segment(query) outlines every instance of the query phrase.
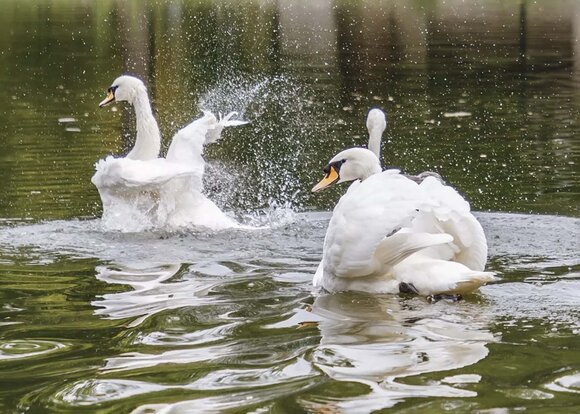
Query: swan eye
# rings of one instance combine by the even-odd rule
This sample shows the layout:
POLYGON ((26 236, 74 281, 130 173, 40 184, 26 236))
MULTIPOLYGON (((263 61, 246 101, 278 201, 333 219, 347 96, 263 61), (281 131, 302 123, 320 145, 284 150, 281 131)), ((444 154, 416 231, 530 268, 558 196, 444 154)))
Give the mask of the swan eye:
POLYGON ((107 92, 109 93, 113 93, 113 95, 118 88, 118 86, 110 86, 112 87, 108 88, 107 92))
POLYGON ((343 164, 346 162, 346 159, 343 159, 330 164, 329 165, 328 167, 334 167, 334 169, 338 172, 343 164))
POLYGON ((337 173, 339 172, 341 167, 346 161, 346 159, 343 159, 329 164, 323 168, 323 172, 325 173, 327 177, 331 174, 333 168, 337 173))

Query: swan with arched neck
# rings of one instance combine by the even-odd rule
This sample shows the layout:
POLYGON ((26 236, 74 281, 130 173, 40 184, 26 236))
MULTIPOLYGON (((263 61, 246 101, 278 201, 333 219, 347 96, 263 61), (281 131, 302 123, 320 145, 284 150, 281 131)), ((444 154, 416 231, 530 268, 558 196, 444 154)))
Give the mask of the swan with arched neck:
POLYGON ((98 190, 103 204, 102 220, 106 228, 127 231, 138 231, 152 228, 175 229, 191 226, 201 226, 213 229, 239 227, 238 223, 222 211, 208 198, 203 194, 203 178, 205 163, 203 156, 204 146, 220 139, 224 127, 244 124, 247 122, 230 119, 237 114, 233 112, 218 118, 209 111, 176 133, 172 140, 165 158, 159 156, 161 137, 158 126, 152 111, 146 87, 140 79, 126 74, 115 79, 107 91, 107 96, 98 106, 103 107, 115 101, 125 101, 134 107, 136 118, 136 137, 134 146, 125 157, 109 156, 96 163, 96 171, 91 180, 98 190))
MULTIPOLYGON (((335 184, 345 182, 353 182, 335 207, 325 236, 322 259, 314 278, 313 283, 331 292, 352 290, 374 293, 395 293, 409 291, 423 295, 460 294, 471 292, 486 283, 495 280, 494 273, 484 271, 487 258, 487 244, 483 230, 471 212, 469 203, 454 189, 435 177, 429 176, 416 181, 393 169, 382 171, 376 152, 362 148, 349 148, 334 156, 324 168, 324 178, 311 190, 316 192, 335 184)), ((376 138, 376 133, 369 128, 369 135, 376 138)))

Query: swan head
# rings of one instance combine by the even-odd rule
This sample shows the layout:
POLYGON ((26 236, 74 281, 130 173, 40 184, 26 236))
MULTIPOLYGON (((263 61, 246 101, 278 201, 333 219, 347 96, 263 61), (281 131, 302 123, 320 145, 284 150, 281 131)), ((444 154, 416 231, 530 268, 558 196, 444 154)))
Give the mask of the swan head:
POLYGON ((132 105, 136 96, 140 93, 146 92, 146 88, 143 82, 139 79, 135 77, 127 75, 123 75, 114 80, 111 86, 107 91, 107 97, 99 103, 99 107, 103 107, 114 101, 126 101, 132 105))
POLYGON ((369 111, 367 118, 366 124, 368 131, 369 135, 369 139, 368 148, 370 150, 380 159, 380 154, 382 135, 387 126, 387 122, 386 115, 380 108, 374 108, 369 111))
POLYGON ((374 174, 381 172, 380 162, 376 155, 370 150, 363 148, 351 148, 341 152, 331 159, 327 165, 323 170, 325 176, 318 184, 313 187, 312 192, 317 192, 333 184, 358 180, 363 180, 374 174))
POLYGON ((367 117, 366 124, 369 134, 378 133, 376 134, 382 135, 382 134, 386 128, 387 124, 386 114, 382 110, 378 108, 374 108, 369 111, 367 117))

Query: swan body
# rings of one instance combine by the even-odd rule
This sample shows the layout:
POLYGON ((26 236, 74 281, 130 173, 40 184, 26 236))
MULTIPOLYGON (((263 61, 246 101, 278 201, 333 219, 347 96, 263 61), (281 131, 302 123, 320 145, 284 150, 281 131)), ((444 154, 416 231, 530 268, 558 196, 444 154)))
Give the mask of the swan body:
POLYGON ((469 204, 453 189, 434 177, 427 177, 419 183, 395 170, 380 171, 380 162, 373 151, 361 148, 351 148, 340 153, 332 159, 325 169, 326 177, 312 189, 318 191, 332 184, 347 181, 354 181, 335 207, 327 231, 323 248, 323 257, 313 280, 315 286, 320 286, 331 292, 352 290, 373 293, 399 293, 402 283, 412 286, 414 291, 422 295, 435 295, 445 293, 467 293, 494 279, 493 273, 484 271, 487 255, 487 244, 482 228, 470 211, 469 204))
POLYGON ((105 100, 100 103, 101 108, 114 100, 125 100, 135 106, 137 125, 137 136, 135 145, 126 157, 120 158, 109 156, 96 163, 96 171, 91 180, 98 190, 103 204, 102 221, 107 228, 128 231, 139 231, 150 228, 176 229, 186 226, 202 226, 214 229, 238 227, 237 223, 223 212, 203 194, 203 177, 205 162, 203 158, 203 147, 218 140, 224 127, 244 124, 247 122, 231 120, 234 112, 218 119, 210 112, 205 111, 203 117, 194 121, 176 133, 172 140, 165 158, 159 158, 160 142, 160 133, 151 109, 145 87, 140 80, 131 76, 121 76, 114 81, 105 100))

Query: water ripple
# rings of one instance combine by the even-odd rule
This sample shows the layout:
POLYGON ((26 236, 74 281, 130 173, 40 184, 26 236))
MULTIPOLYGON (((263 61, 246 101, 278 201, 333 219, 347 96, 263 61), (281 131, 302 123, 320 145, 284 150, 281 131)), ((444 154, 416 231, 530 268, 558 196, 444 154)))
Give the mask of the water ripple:
POLYGON ((572 374, 562 376, 545 385, 547 389, 558 392, 564 392, 580 394, 580 371, 572 374))
MULTIPOLYGON (((503 282, 482 288, 481 293, 460 302, 428 304, 423 298, 342 294, 313 296, 310 280, 318 262, 328 215, 298 215, 304 220, 258 237, 237 232, 210 235, 106 234, 83 228, 77 222, 37 224, 38 234, 23 226, 24 239, 14 242, 15 229, 0 235, 0 246, 9 242, 22 248, 34 244, 35 252, 47 250, 74 256, 97 255, 98 260, 73 260, 68 272, 36 265, 24 275, 10 270, 4 283, 15 295, 0 312, 6 322, 24 322, 6 327, 12 338, 28 342, 28 338, 54 338, 54 331, 63 330, 68 358, 50 356, 63 349, 48 350, 46 362, 7 365, 7 379, 0 384, 7 387, 16 377, 34 383, 34 389, 20 387, 19 411, 40 411, 48 406, 54 412, 77 412, 83 409, 123 410, 138 413, 162 411, 172 412, 275 411, 290 403, 289 410, 355 413, 384 409, 423 396, 436 410, 442 396, 450 406, 469 407, 458 402, 489 390, 488 375, 502 376, 494 371, 500 348, 516 356, 522 344, 532 345, 538 354, 545 349, 544 344, 561 349, 562 360, 546 362, 545 372, 553 373, 525 386, 508 386, 502 396, 524 402, 557 401, 560 394, 577 394, 576 373, 557 369, 573 366, 573 356, 563 352, 574 345, 570 335, 577 328, 579 280, 569 244, 562 255, 555 241, 561 228, 574 226, 579 220, 554 218, 555 227, 540 229, 548 244, 530 253, 526 244, 511 242, 519 230, 517 214, 511 227, 507 218, 495 222, 496 213, 480 215, 494 241, 492 266, 504 274, 503 282), (42 311, 42 318, 31 319, 31 312, 42 311), (93 345, 94 336, 108 339, 93 345), (35 335, 22 335, 33 329, 35 335), (74 344, 74 356, 68 343, 74 344)), ((512 361, 513 370, 525 369, 526 357, 512 361)), ((527 228, 534 221, 524 216, 521 224, 527 228)))
POLYGON ((110 380, 91 379, 78 382, 66 387, 53 395, 51 401, 57 405, 63 403, 70 406, 89 406, 112 400, 117 400, 141 394, 165 390, 167 387, 142 381, 120 380, 110 380))
POLYGON ((107 359, 103 371, 116 371, 139 370, 155 367, 160 365, 177 364, 184 365, 210 361, 214 364, 220 363, 252 366, 281 363, 299 357, 309 350, 313 345, 299 337, 295 338, 289 337, 285 343, 274 342, 268 337, 231 340, 224 343, 209 346, 170 350, 160 353, 129 352, 107 359))
POLYGON ((477 393, 470 391, 434 383, 427 386, 418 386, 401 384, 393 381, 389 382, 377 383, 373 381, 360 381, 368 387, 368 392, 355 397, 325 397, 319 396, 308 398, 303 397, 299 398, 299 404, 310 412, 322 413, 345 414, 365 414, 392 407, 407 398, 412 397, 435 397, 458 398, 475 397, 477 393))
POLYGON ((55 352, 61 352, 70 346, 66 344, 47 340, 20 340, 0 341, 0 361, 7 361, 33 358, 55 352))
POLYGON ((132 343, 136 344, 140 344, 156 346, 190 346, 204 344, 224 339, 231 335, 233 330, 241 324, 235 322, 206 329, 203 329, 192 332, 176 332, 156 331, 148 333, 140 332, 132 343))
POLYGON ((173 264, 151 268, 138 269, 126 267, 111 268, 102 266, 97 268, 96 278, 107 283, 128 285, 135 289, 130 291, 103 295, 100 299, 91 303, 98 308, 94 313, 113 319, 135 318, 127 325, 131 327, 138 326, 146 319, 158 313, 172 309, 215 303, 220 300, 206 297, 208 293, 217 283, 215 279, 204 280, 196 279, 179 281, 167 283, 170 279, 178 275, 182 270, 181 266, 173 264))
POLYGON ((228 412, 238 412, 242 410, 247 410, 252 407, 262 406, 268 402, 272 402, 278 399, 303 392, 317 384, 316 379, 311 379, 296 383, 284 383, 262 389, 258 389, 238 392, 231 392, 207 397, 202 395, 199 398, 180 402, 163 404, 149 404, 143 405, 133 410, 131 414, 174 413, 203 413, 208 414, 228 412))
POLYGON ((77 406, 90 406, 113 400, 125 399, 137 395, 172 390, 206 391, 252 389, 258 387, 277 386, 290 382, 298 382, 310 379, 320 375, 311 364, 300 357, 290 363, 264 368, 242 369, 224 369, 211 372, 190 383, 174 385, 163 385, 142 381, 118 379, 98 379, 82 380, 66 386, 58 391, 54 392, 50 400, 56 405, 77 406))
POLYGON ((275 365, 268 368, 236 369, 225 369, 212 372, 201 378, 188 386, 188 388, 203 390, 210 390, 259 387, 297 380, 311 378, 320 375, 318 371, 314 369, 313 365, 302 358, 298 358, 289 364, 275 365))
MULTIPOLYGON (((451 370, 474 364, 488 355, 487 344, 497 340, 487 327, 490 321, 479 309, 474 313, 474 308, 454 306, 454 312, 447 314, 441 309, 433 317, 434 307, 418 300, 405 301, 395 296, 383 297, 347 294, 327 294, 316 298, 310 311, 299 311, 285 322, 269 325, 270 329, 283 329, 292 323, 304 326, 315 323, 321 334, 320 345, 313 350, 311 357, 313 364, 332 379, 365 385, 368 390, 355 397, 341 398, 317 396, 311 399, 302 399, 301 403, 305 408, 315 411, 329 409, 338 412, 368 412, 393 406, 399 401, 411 396, 464 397, 476 396, 475 392, 454 387, 443 383, 457 382, 444 378, 438 384, 432 380, 425 384, 412 385, 401 383, 400 379, 425 373, 451 370)), ((437 304, 444 308, 448 304, 437 304)))

